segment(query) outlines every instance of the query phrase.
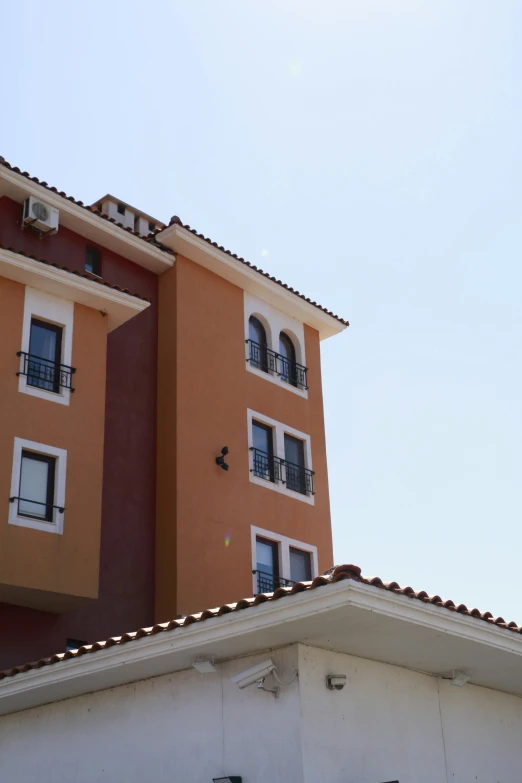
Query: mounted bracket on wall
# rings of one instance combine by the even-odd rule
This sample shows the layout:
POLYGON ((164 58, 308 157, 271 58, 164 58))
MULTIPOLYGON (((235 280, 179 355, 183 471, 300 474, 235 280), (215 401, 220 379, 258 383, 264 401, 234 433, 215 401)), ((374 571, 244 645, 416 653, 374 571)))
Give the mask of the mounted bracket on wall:
POLYGON ((229 452, 228 446, 224 446, 221 450, 221 456, 216 457, 216 463, 222 470, 229 471, 229 465, 225 461, 225 457, 229 452))

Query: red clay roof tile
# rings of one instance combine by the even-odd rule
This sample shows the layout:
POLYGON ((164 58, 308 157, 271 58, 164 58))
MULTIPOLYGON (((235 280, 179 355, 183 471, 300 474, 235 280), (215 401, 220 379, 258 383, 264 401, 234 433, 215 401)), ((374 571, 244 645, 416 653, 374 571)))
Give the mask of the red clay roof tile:
MULTIPOLYGON (((146 237, 103 213, 96 205, 87 205, 62 191, 58 191, 55 186, 51 186, 35 177, 30 176, 28 172, 23 172, 17 167, 11 165, 4 157, 0 156, 0 165, 32 181, 89 211, 108 221, 148 243, 174 256, 175 252, 156 241, 156 235, 164 230, 164 226, 159 227, 146 237)), ((349 322, 316 302, 307 297, 280 280, 272 276, 255 265, 211 240, 182 222, 178 216, 173 216, 168 225, 177 224, 184 228, 213 246, 264 276, 337 320, 345 326, 349 326, 349 322)))
POLYGON ((169 226, 178 225, 189 231, 209 244, 237 260, 241 263, 251 268, 255 271, 271 280, 287 290, 311 304, 337 320, 345 326, 349 326, 349 322, 331 311, 292 288, 290 286, 261 269, 250 262, 226 249, 202 234, 191 228, 188 224, 184 224, 178 216, 173 216, 169 222, 169 226))
POLYGON ((478 609, 468 609, 463 603, 456 607, 452 601, 444 601, 437 595, 431 597, 424 591, 416 591, 409 587, 402 587, 396 582, 385 583, 378 577, 363 577, 359 567, 351 564, 344 564, 330 568, 323 576, 319 576, 310 582, 299 582, 290 587, 280 587, 272 594, 261 594, 251 598, 245 598, 233 604, 228 604, 212 610, 208 609, 202 612, 165 623, 160 623, 148 628, 141 628, 135 632, 125 634, 120 637, 111 637, 105 641, 83 646, 76 650, 58 654, 8 669, 0 672, 0 680, 28 671, 57 663, 145 637, 164 632, 168 632, 226 614, 247 609, 306 591, 317 589, 326 585, 349 579, 402 595, 408 598, 432 603, 440 607, 497 625, 511 632, 522 634, 522 628, 513 621, 506 623, 501 617, 494 619, 490 612, 481 613, 478 609))
POLYGON ((119 286, 88 272, 79 272, 46 260, 24 252, 11 247, 0 244, 0 249, 5 250, 35 261, 55 268, 73 275, 87 279, 100 285, 102 285, 129 295, 136 298, 150 303, 150 298, 137 294, 119 286))
POLYGON ((157 242, 156 241, 153 232, 146 237, 129 227, 127 227, 104 214, 95 206, 89 206, 71 196, 69 196, 63 191, 59 191, 56 187, 48 185, 46 181, 41 181, 36 177, 30 176, 28 172, 23 172, 17 167, 12 165, 6 161, 4 157, 0 156, 0 165, 34 182, 81 207, 118 226, 128 232, 148 243, 154 246, 158 249, 171 255, 175 255, 173 251, 157 242))

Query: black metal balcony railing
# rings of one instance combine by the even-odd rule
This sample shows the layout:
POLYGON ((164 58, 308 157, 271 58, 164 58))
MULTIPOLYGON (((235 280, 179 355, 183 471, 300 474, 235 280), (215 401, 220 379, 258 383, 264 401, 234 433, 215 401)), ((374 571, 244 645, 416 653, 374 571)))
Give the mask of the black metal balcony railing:
POLYGON ((10 503, 18 502, 18 506, 17 510, 19 515, 34 518, 43 521, 52 521, 54 514, 54 510, 57 509, 60 513, 64 513, 65 509, 64 507, 54 505, 21 497, 14 496, 9 498, 10 503))
POLYGON ((278 587, 291 586, 295 584, 295 582, 260 570, 253 570, 252 572, 256 577, 256 594, 267 593, 273 593, 278 587))
POLYGON ((261 345, 250 339, 246 340, 249 346, 249 356, 247 360, 252 366, 265 372, 271 372, 281 377, 282 380, 298 388, 305 390, 309 388, 307 384, 307 368, 299 363, 290 361, 285 357, 280 354, 273 351, 265 345, 261 345))
POLYGON ((250 449, 253 455, 251 472, 256 476, 265 480, 285 484, 288 489, 298 492, 301 494, 314 495, 313 471, 295 464, 291 462, 269 454, 252 446, 250 449))
POLYGON ((23 351, 18 351, 17 356, 22 358, 21 369, 17 374, 26 376, 28 385, 57 393, 59 393, 61 387, 74 392, 74 389, 71 384, 72 380, 72 374, 76 372, 76 369, 23 351))
POLYGON ((283 476, 281 460, 279 458, 271 456, 267 453, 251 446, 253 457, 253 464, 252 471, 254 475, 265 480, 273 482, 279 481, 283 482, 283 476))

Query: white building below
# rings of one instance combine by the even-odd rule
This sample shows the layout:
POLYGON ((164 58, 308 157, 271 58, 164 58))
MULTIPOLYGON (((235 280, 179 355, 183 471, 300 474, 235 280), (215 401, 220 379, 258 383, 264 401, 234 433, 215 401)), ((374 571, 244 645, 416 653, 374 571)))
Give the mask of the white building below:
MULTIPOLYGON (((225 775, 240 775, 243 783, 477 783, 520 783, 522 777, 522 637, 520 631, 419 599, 356 578, 355 571, 339 572, 351 578, 319 587, 319 579, 301 592, 281 591, 264 603, 248 602, 218 617, 197 616, 181 627, 163 626, 128 644, 119 643, 48 665, 3 678, 0 689, 0 781, 23 783, 86 783, 124 780, 128 783, 208 783, 225 775), (281 680, 289 681, 297 669, 298 677, 275 696, 252 685, 241 690, 231 677, 270 657, 281 680), (338 691, 326 688, 327 675, 345 675, 346 686, 338 691), (191 664, 201 659, 214 660, 215 673, 200 674, 191 664), (455 672, 462 672, 469 681, 461 686, 451 683, 455 672)), ((271 689, 277 684, 270 674, 263 685, 271 689)))

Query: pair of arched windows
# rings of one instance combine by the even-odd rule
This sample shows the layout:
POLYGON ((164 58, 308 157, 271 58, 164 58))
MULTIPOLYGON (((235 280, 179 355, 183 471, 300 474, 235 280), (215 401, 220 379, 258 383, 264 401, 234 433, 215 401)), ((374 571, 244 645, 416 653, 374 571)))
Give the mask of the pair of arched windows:
POLYGON ((291 338, 284 332, 280 332, 279 339, 279 353, 275 354, 268 347, 265 327, 256 316, 249 317, 250 363, 265 372, 273 371, 279 374, 282 380, 297 387, 296 362, 296 350, 291 338))

